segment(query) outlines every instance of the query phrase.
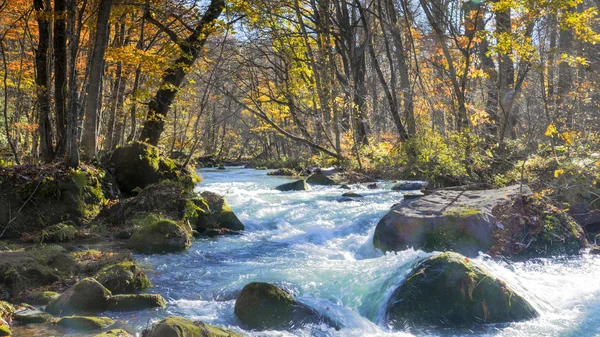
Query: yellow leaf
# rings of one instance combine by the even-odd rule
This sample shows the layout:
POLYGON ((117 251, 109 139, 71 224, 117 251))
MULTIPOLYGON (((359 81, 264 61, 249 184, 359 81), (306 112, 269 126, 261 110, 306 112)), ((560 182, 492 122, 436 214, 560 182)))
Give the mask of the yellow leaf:
POLYGON ((545 132, 545 135, 551 137, 556 134, 558 133, 557 129, 554 123, 555 122, 551 122, 547 128, 545 132))
POLYGON ((564 170, 562 169, 557 169, 559 170, 555 170, 554 173, 554 177, 557 178, 564 173, 564 170))

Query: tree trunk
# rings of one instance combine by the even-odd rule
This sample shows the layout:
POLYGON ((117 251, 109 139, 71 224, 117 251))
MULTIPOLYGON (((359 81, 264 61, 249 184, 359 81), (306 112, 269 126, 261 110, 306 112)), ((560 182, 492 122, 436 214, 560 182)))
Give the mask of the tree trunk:
POLYGON ((56 139, 56 155, 61 156, 66 153, 67 143, 67 93, 67 23, 67 0, 54 0, 54 33, 53 37, 54 55, 54 105, 55 109, 56 139))
MULTIPOLYGON (((556 106, 560 115, 566 117, 565 125, 567 130, 571 130, 573 123, 573 109, 570 105, 569 94, 572 88, 573 82, 573 70, 570 64, 564 60, 559 63, 559 72, 557 89, 556 106)), ((560 54, 573 55, 573 33, 569 27, 561 27, 559 33, 559 46, 560 54)), ((571 12, 573 9, 571 8, 567 11, 571 12)))
MULTIPOLYGON (((214 31, 215 27, 216 21, 225 7, 225 0, 212 0, 209 7, 203 16, 199 24, 194 28, 192 33, 183 41, 176 40, 182 51, 182 55, 174 61, 166 71, 159 89, 155 96, 150 102, 148 107, 148 111, 142 132, 140 136, 140 140, 156 146, 164 129, 165 119, 170 107, 174 100, 178 90, 181 86, 190 66, 194 63, 199 56, 202 48, 210 34, 214 31)), ((150 13, 147 13, 146 18, 155 24, 159 25, 161 29, 168 29, 157 22, 153 19, 150 13)), ((177 36, 172 32, 170 32, 173 37, 177 36)))
POLYGON ((104 67, 104 55, 107 47, 109 36, 109 19, 113 0, 101 0, 99 7, 93 51, 90 56, 91 59, 88 66, 90 67, 89 78, 87 89, 85 116, 82 142, 81 147, 84 158, 88 160, 97 157, 98 113, 100 106, 100 99, 102 84, 102 78, 104 67))
POLYGON ((40 150, 40 157, 45 162, 50 162, 54 159, 54 155, 52 129, 50 122, 50 100, 49 93, 50 85, 48 63, 48 54, 50 39, 50 27, 48 19, 48 13, 49 9, 45 8, 45 4, 44 0, 34 0, 34 7, 39 28, 39 39, 35 57, 36 71, 36 85, 38 113, 38 129, 40 140, 39 144, 40 150))

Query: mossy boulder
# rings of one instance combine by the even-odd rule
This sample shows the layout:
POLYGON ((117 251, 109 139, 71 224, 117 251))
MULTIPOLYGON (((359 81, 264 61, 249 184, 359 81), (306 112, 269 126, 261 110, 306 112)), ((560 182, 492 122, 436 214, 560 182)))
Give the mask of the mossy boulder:
POLYGON ((153 325, 152 328, 143 331, 142 337, 241 337, 243 336, 234 332, 209 325, 202 322, 194 322, 185 318, 174 316, 169 316, 153 325))
POLYGON ((332 168, 328 169, 315 169, 311 175, 305 181, 310 185, 322 185, 326 186, 350 184, 367 183, 371 183, 376 182, 376 180, 366 175, 351 171, 340 168, 332 168))
POLYGON ((10 251, 0 251, 0 285, 3 285, 12 297, 18 297, 23 291, 37 287, 51 285, 61 280, 71 276, 77 269, 76 264, 71 256, 60 246, 48 245, 26 250, 10 251))
POLYGON ((560 212, 543 201, 535 202, 530 190, 526 186, 514 185, 508 187, 490 190, 439 190, 415 200, 406 199, 384 216, 377 225, 373 239, 374 246, 384 251, 399 251, 411 247, 428 251, 453 251, 469 256, 477 256, 480 251, 495 256, 541 256, 559 253, 576 253, 587 244, 581 227, 567 215, 560 212), (512 209, 502 211, 508 207, 512 209))
POLYGON ((131 337, 131 333, 130 335, 127 331, 120 329, 114 329, 94 335, 93 337, 131 337))
POLYGON ((10 328, 8 326, 0 324, 0 337, 11 336, 12 334, 10 328))
POLYGON ((306 324, 317 323, 326 321, 318 312, 304 304, 297 301, 289 294, 283 290, 269 283, 257 282, 253 282, 246 285, 239 294, 235 304, 234 313, 242 323, 250 329, 263 330, 275 330, 299 328, 306 324))
POLYGON ((126 260, 114 265, 110 265, 104 268, 95 275, 94 278, 114 294, 119 294, 130 293, 148 288, 152 285, 143 269, 134 261, 126 260))
POLYGON ((148 224, 148 218, 158 218, 171 220, 180 223, 186 223, 188 220, 193 221, 198 215, 203 213, 204 211, 195 205, 193 200, 198 197, 196 194, 186 191, 185 188, 178 183, 169 181, 159 183, 149 186, 142 190, 137 196, 117 201, 106 208, 94 219, 93 223, 100 226, 104 226, 117 229, 114 231, 119 238, 128 238, 138 230, 148 224))
POLYGON ((267 175, 274 176, 297 176, 298 174, 298 172, 296 170, 288 168, 281 168, 276 170, 267 172, 267 175))
POLYGON ((497 226, 493 234, 494 244, 487 253, 493 256, 518 257, 526 258, 578 254, 581 250, 589 245, 583 229, 570 215, 554 206, 542 197, 530 196, 515 200, 511 200, 498 205, 492 210, 497 226))
POLYGON ((309 187, 305 180, 299 180, 297 181, 283 184, 275 188, 276 190, 281 191, 302 191, 307 190, 310 188, 309 187))
POLYGON ((406 191, 417 190, 421 190, 426 188, 428 184, 426 182, 414 181, 403 181, 405 182, 400 182, 392 186, 391 189, 395 191, 406 191))
POLYGON ((201 198, 196 198, 192 200, 198 208, 197 218, 191 223, 200 234, 209 234, 214 231, 225 233, 244 230, 245 227, 235 214, 223 196, 212 192, 206 191, 201 193, 201 198))
POLYGON ((8 168, 0 168, 0 206, 0 223, 9 225, 4 233, 2 238, 18 238, 39 233, 53 225, 69 221, 76 227, 86 223, 97 215, 104 206, 110 196, 111 178, 102 170, 92 166, 82 166, 77 169, 72 169, 63 164, 41 166, 27 165, 8 168))
POLYGON ((165 219, 154 219, 150 218, 147 223, 142 226, 127 242, 127 247, 138 253, 146 254, 178 252, 185 250, 191 246, 191 229, 174 221, 165 219))
POLYGON ((140 142, 133 142, 131 144, 115 149, 108 160, 108 165, 114 173, 116 180, 122 192, 131 196, 137 188, 143 189, 148 186, 165 180, 169 180, 177 182, 186 189, 191 191, 200 180, 192 168, 184 167, 179 167, 173 160, 161 155, 158 149, 154 146, 140 142))
POLYGON ((59 297, 60 295, 61 294, 51 291, 39 291, 31 293, 26 297, 25 301, 29 304, 40 305, 46 305, 51 301, 59 297))
POLYGON ((116 295, 109 298, 107 302, 107 310, 112 311, 135 311, 152 308, 157 308, 166 306, 166 302, 162 296, 157 294, 130 294, 128 295, 116 295))
POLYGON ((114 320, 107 317, 76 316, 67 316, 60 319, 57 324, 66 328, 88 331, 91 330, 100 330, 105 328, 115 323, 114 320))
POLYGON ((51 314, 27 307, 23 307, 16 310, 13 315, 14 320, 19 322, 22 324, 45 323, 54 320, 51 314))
POLYGON ((56 316, 68 315, 86 313, 96 313, 105 311, 108 299, 111 295, 110 291, 93 278, 85 278, 74 285, 56 299, 50 302, 46 307, 46 311, 56 316))
POLYGON ((517 322, 531 319, 538 316, 537 311, 522 297, 513 290, 507 283, 484 270, 462 255, 450 252, 446 252, 429 258, 417 265, 401 286, 394 291, 388 303, 386 311, 386 318, 391 325, 398 328, 403 328, 408 324, 427 326, 433 325, 442 326, 471 326, 479 324, 517 322))

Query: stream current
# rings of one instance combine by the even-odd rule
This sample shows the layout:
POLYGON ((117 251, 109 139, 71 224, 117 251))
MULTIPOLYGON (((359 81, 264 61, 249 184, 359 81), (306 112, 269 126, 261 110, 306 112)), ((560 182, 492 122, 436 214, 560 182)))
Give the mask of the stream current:
POLYGON ((377 221, 396 203, 402 199, 402 194, 388 189, 353 190, 365 196, 355 201, 339 202, 344 191, 338 187, 312 186, 309 191, 281 192, 272 189, 291 178, 267 176, 265 171, 227 167, 227 170, 204 169, 199 172, 204 179, 196 191, 206 190, 223 194, 246 228, 243 235, 196 240, 188 251, 178 254, 135 256, 140 263, 152 269, 148 273, 154 285, 148 292, 161 294, 168 301, 167 308, 128 313, 105 313, 129 331, 139 331, 165 316, 178 315, 253 336, 540 336, 600 336, 600 257, 590 255, 512 262, 493 260, 481 254, 477 261, 526 297, 541 313, 539 318, 527 322, 482 327, 475 330, 441 330, 437 329, 393 331, 384 323, 385 306, 389 296, 418 262, 431 254, 410 249, 397 253, 385 254, 373 247, 372 238, 377 221), (324 315, 340 323, 343 328, 337 331, 326 326, 309 326, 293 331, 276 331, 254 332, 243 330, 234 313, 235 297, 243 286, 252 281, 271 282, 292 293, 298 300, 311 306, 324 315))

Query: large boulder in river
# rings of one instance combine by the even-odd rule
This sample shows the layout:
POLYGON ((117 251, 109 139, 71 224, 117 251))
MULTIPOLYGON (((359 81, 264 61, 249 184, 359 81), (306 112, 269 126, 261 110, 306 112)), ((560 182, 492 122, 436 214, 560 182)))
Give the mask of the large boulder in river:
POLYGON ((557 252, 574 253, 587 244, 580 228, 574 221, 568 221, 568 215, 555 216, 554 209, 550 215, 544 212, 550 208, 545 207, 538 210, 526 206, 530 204, 542 205, 533 196, 526 196, 531 193, 528 187, 514 186, 492 190, 467 191, 457 190, 439 190, 416 200, 406 200, 395 207, 379 221, 373 237, 374 246, 384 251, 399 251, 411 247, 428 251, 453 251, 470 256, 476 256, 480 251, 494 255, 512 255, 530 253, 544 254, 543 249, 536 249, 528 243, 538 242, 545 247, 547 253, 557 252), (512 205, 512 210, 504 215, 514 220, 504 222, 500 221, 504 216, 495 211, 502 205, 512 205), (515 246, 521 247, 520 251, 515 246))
POLYGON ((201 198, 194 199, 193 201, 199 209, 197 219, 191 223, 195 224, 195 228, 199 233, 209 235, 216 232, 226 233, 244 230, 245 227, 235 214, 223 196, 209 191, 205 191, 201 193, 201 198))
POLYGON ((513 290, 507 283, 484 270, 465 257, 456 253, 448 252, 429 258, 417 265, 401 286, 394 291, 388 303, 386 311, 386 318, 391 325, 402 329, 408 324, 422 325, 463 326, 490 323, 504 323, 521 321, 531 319, 538 315, 536 310, 522 297, 513 290))
POLYGON ((234 312, 238 319, 250 329, 265 330, 276 330, 298 328, 306 324, 319 323, 325 320, 318 312, 304 304, 297 301, 285 291, 269 283, 257 282, 253 282, 246 285, 238 296, 235 305, 234 312))
POLYGON ((308 190, 308 185, 305 180, 299 180, 297 181, 283 184, 275 188, 276 190, 281 191, 299 191, 308 190))
POLYGON ((186 189, 192 190, 200 180, 192 168, 184 167, 180 167, 173 161, 165 156, 162 157, 157 147, 141 142, 133 142, 133 143, 120 147, 113 151, 108 160, 108 164, 114 173, 117 182, 122 192, 126 194, 134 194, 134 190, 138 188, 142 189, 150 185, 166 180, 176 181, 186 189))
POLYGON ((179 252, 185 250, 191 246, 191 229, 189 225, 181 224, 171 220, 158 218, 149 217, 144 225, 135 233, 131 237, 127 242, 127 247, 138 253, 146 254, 179 252))
POLYGON ((106 308, 107 300, 111 295, 110 291, 93 278, 85 278, 74 285, 56 299, 51 301, 46 307, 46 311, 56 316, 70 315, 84 313, 94 313, 103 312, 106 308))
POLYGON ((350 184, 365 183, 371 183, 376 182, 376 180, 366 175, 351 171, 343 169, 337 168, 332 168, 328 169, 316 169, 305 181, 310 185, 323 185, 327 186, 336 185, 350 184))
POLYGON ((200 322, 195 322, 182 317, 173 316, 169 316, 153 325, 150 329, 147 329, 142 332, 142 337, 241 337, 241 335, 231 331, 223 329, 200 322))

